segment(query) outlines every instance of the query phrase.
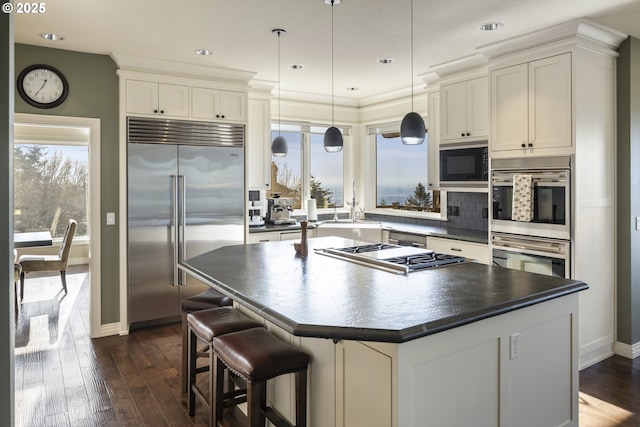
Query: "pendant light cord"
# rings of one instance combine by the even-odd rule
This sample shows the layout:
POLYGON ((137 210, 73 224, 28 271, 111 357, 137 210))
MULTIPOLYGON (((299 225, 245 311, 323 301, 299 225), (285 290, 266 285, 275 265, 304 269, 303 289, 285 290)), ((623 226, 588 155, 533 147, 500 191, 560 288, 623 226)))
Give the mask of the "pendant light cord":
POLYGON ((331 66, 332 96, 332 126, 334 126, 334 107, 335 109, 334 102, 334 0, 331 0, 331 12, 332 10, 331 17, 331 54, 332 62, 331 66))
POLYGON ((410 5, 411 5, 410 10, 410 28, 411 38, 410 36, 411 44, 410 42, 411 48, 411 76, 410 80, 411 90, 411 111, 414 111, 414 93, 413 89, 414 57, 413 59, 414 54, 414 50, 413 27, 413 0, 411 0, 410 5))
POLYGON ((277 55, 278 59, 278 136, 281 136, 281 90, 280 61, 281 63, 280 54, 280 41, 281 31, 279 30, 277 31, 278 41, 278 51, 277 55))

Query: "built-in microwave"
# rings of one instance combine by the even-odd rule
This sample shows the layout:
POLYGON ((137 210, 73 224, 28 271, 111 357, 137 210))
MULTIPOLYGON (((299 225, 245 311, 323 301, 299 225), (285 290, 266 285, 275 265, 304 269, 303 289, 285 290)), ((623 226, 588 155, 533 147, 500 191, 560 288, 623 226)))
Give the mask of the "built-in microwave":
POLYGON ((469 144, 441 144, 439 148, 440 158, 440 187, 486 187, 488 182, 489 169, 488 164, 488 146, 487 141, 480 141, 480 142, 469 144))

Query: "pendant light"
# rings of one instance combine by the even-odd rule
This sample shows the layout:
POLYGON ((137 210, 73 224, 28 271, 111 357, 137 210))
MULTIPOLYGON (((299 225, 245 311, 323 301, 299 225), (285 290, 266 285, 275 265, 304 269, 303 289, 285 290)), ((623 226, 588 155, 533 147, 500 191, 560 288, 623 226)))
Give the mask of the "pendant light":
POLYGON ((326 3, 331 5, 331 61, 332 107, 332 126, 327 129, 324 136, 324 147, 326 152, 340 152, 343 148, 343 136, 340 130, 334 126, 334 51, 334 13, 333 9, 334 5, 341 2, 338 0, 325 0, 326 3))
POLYGON ((280 103, 281 105, 280 96, 280 38, 281 34, 287 32, 283 29, 273 29, 271 33, 277 34, 278 38, 278 106, 278 135, 273 139, 271 147, 272 155, 275 157, 285 157, 288 151, 288 147, 286 139, 281 135, 281 122, 280 103))
POLYGON ((406 145, 418 145, 423 143, 426 133, 424 120, 418 113, 414 112, 413 75, 413 57, 414 53, 413 44, 413 0, 411 0, 411 22, 410 26, 411 32, 411 106, 412 112, 408 113, 403 119, 401 123, 400 134, 401 141, 406 145))

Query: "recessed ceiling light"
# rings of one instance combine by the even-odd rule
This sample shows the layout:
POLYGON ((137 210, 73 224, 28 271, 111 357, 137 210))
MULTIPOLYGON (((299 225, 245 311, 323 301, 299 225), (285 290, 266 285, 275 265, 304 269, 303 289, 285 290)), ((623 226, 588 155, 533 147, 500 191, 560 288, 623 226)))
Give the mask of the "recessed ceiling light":
POLYGON ((479 28, 480 30, 485 31, 490 31, 497 30, 503 27, 504 25, 503 23, 497 22, 490 22, 482 24, 479 28))
POLYGON ((289 64, 288 67, 294 70, 298 70, 304 68, 304 65, 302 64, 289 64))
POLYGON ((199 55, 208 56, 213 54, 213 51, 209 49, 197 49, 196 48, 195 53, 199 55))
POLYGON ((64 39, 64 37, 58 34, 52 33, 40 33, 39 36, 47 40, 55 41, 59 41, 64 39))
POLYGON ((383 59, 378 59, 377 62, 381 64, 390 64, 395 62, 395 59, 393 58, 381 58, 383 59))
MULTIPOLYGON (((324 0, 325 4, 331 5, 332 4, 332 0, 324 0)), ((333 0, 333 4, 336 5, 340 4, 341 0, 333 0)))

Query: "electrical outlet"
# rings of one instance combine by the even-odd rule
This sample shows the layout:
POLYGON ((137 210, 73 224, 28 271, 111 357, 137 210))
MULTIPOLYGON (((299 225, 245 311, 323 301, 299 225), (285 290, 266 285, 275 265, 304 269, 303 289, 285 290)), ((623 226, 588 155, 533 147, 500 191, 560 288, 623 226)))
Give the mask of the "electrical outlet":
POLYGON ((515 333, 515 334, 510 335, 510 359, 515 359, 519 357, 520 351, 520 340, 519 333, 515 333))
POLYGON ((640 231, 640 217, 636 217, 636 231, 640 231))

